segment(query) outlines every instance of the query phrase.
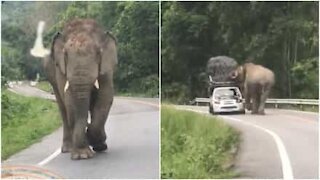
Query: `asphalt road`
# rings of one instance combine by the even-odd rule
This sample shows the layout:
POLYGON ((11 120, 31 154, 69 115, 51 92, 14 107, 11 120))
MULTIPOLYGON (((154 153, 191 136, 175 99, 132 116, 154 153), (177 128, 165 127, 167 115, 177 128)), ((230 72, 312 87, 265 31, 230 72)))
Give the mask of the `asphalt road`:
MULTIPOLYGON (((223 120, 241 132, 241 142, 235 165, 235 170, 241 174, 240 178, 269 179, 319 179, 319 131, 318 113, 311 113, 288 110, 266 109, 266 116, 248 114, 244 115, 219 115, 223 120)), ((190 106, 178 106, 178 108, 195 111, 201 113, 208 114, 208 107, 190 106)))
MULTIPOLYGON (((33 145, 29 148, 18 153, 2 163, 6 165, 31 165, 40 166, 65 178, 90 179, 98 178, 102 179, 117 178, 145 178, 143 179, 159 178, 159 112, 158 99, 144 98, 122 98, 120 97, 115 99, 105 127, 108 137, 107 141, 108 145, 108 150, 103 153, 96 153, 93 158, 86 160, 77 160, 75 161, 70 159, 70 154, 61 154, 60 149, 62 138, 62 128, 58 129, 57 131, 46 137, 39 143, 33 145)), ((51 96, 28 86, 15 86, 12 90, 16 92, 31 96, 39 96, 51 99, 51 96)))

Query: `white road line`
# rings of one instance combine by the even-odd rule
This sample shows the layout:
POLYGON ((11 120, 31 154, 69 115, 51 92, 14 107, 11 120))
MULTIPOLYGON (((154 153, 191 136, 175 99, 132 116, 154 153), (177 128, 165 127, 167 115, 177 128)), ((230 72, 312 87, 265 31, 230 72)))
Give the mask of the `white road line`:
MULTIPOLYGON (((235 121, 240 122, 247 125, 254 127, 263 131, 267 133, 272 136, 276 143, 279 153, 281 161, 282 166, 283 178, 285 180, 290 180, 294 179, 291 163, 287 152, 285 147, 284 144, 281 139, 277 134, 272 131, 254 124, 244 121, 243 120, 227 116, 220 116, 218 117, 223 118, 235 121)), ((193 111, 199 113, 208 113, 203 111, 190 109, 186 108, 186 109, 179 107, 177 108, 179 109, 193 111)))
POLYGON ((235 118, 226 116, 219 116, 219 117, 231 120, 240 122, 247 125, 254 127, 263 131, 267 133, 272 136, 276 143, 280 156, 282 166, 283 178, 283 179, 288 180, 294 179, 293 174, 291 163, 289 158, 285 147, 284 144, 281 139, 277 134, 272 131, 254 124, 244 121, 240 119, 235 118))
POLYGON ((56 151, 46 158, 37 164, 37 165, 42 166, 46 164, 56 157, 61 153, 61 148, 58 148, 56 151))

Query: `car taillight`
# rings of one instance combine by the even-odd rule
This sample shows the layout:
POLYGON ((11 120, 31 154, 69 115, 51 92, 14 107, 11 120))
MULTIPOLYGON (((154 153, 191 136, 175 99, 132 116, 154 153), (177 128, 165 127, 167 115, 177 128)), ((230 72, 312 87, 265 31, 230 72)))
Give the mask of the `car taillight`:
POLYGON ((239 103, 243 102, 243 99, 237 99, 238 104, 239 103))

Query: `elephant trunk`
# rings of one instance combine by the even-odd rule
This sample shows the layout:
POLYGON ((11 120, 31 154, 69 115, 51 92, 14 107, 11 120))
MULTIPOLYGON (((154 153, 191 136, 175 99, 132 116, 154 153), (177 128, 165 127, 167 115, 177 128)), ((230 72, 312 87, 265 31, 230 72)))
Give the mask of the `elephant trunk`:
POLYGON ((77 117, 80 118, 86 118, 87 120, 89 108, 90 105, 91 93, 95 85, 98 90, 99 84, 98 86, 98 81, 92 82, 92 80, 87 79, 83 77, 79 78, 77 78, 66 82, 64 89, 66 91, 68 90, 74 105, 74 111, 77 117))
POLYGON ((71 80, 68 91, 69 96, 70 94, 71 102, 71 110, 74 118, 74 122, 71 122, 74 129, 73 140, 76 144, 74 145, 79 148, 84 148, 87 144, 85 133, 88 122, 88 113, 90 106, 91 91, 93 87, 94 86, 90 83, 91 84, 87 84, 73 83, 71 80))

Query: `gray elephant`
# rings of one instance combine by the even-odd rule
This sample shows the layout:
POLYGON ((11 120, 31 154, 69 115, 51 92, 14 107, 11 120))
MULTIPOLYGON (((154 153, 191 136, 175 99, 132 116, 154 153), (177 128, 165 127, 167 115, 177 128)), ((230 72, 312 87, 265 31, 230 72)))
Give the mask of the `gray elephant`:
POLYGON ((243 87, 244 94, 245 98, 246 106, 248 110, 252 110, 252 114, 265 114, 264 110, 265 106, 265 102, 275 82, 274 73, 270 70, 262 66, 251 63, 245 63, 245 64, 237 67, 236 70, 232 71, 230 75, 230 78, 240 83, 243 87), (252 101, 252 107, 251 104, 251 99, 252 101))
POLYGON ((88 19, 75 19, 65 24, 62 33, 58 33, 53 37, 51 51, 43 48, 41 35, 43 30, 44 23, 39 23, 38 30, 38 35, 35 46, 31 51, 31 54, 37 57, 41 57, 45 60, 43 64, 49 81, 53 88, 63 121, 63 142, 61 151, 64 153, 71 152, 71 159, 85 159, 93 157, 93 152, 89 146, 92 146, 93 151, 99 152, 107 149, 106 139, 106 135, 104 127, 113 101, 114 92, 113 85, 113 75, 117 61, 116 39, 109 33, 104 31, 94 20, 88 19), (88 123, 89 114, 92 122, 88 123))

